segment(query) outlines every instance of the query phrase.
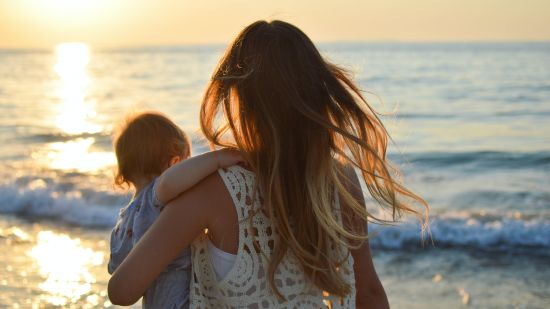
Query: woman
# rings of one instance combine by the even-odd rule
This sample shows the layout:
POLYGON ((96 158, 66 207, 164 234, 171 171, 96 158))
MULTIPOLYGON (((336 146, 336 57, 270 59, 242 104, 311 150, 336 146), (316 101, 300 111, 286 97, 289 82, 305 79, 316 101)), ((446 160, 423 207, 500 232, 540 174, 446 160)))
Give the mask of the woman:
POLYGON ((280 21, 258 21, 246 27, 228 48, 209 84, 201 107, 201 128, 212 146, 233 147, 242 151, 248 162, 250 170, 235 166, 210 176, 169 204, 154 224, 115 273, 109 283, 109 296, 113 303, 127 305, 137 301, 149 285, 172 259, 185 247, 193 242, 193 280, 190 293, 191 307, 206 308, 293 308, 300 307, 323 308, 388 308, 388 301, 374 268, 367 239, 367 220, 381 221, 367 212, 358 180, 354 169, 358 169, 370 193, 380 206, 391 209, 395 221, 402 212, 422 215, 403 201, 414 200, 424 205, 425 201, 394 181, 385 157, 388 137, 386 130, 357 88, 343 70, 324 60, 308 37, 293 25, 280 21))

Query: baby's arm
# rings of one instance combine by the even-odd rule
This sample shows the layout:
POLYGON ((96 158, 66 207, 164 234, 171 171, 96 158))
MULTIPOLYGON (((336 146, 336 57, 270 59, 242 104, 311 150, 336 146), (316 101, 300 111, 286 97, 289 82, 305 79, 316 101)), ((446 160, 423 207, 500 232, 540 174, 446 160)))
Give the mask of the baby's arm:
POLYGON ((165 204, 178 196, 178 195, 187 190, 218 169, 224 167, 228 167, 244 161, 239 151, 230 149, 224 149, 205 153, 178 163, 169 168, 162 173, 157 180, 155 192, 158 202, 165 204))

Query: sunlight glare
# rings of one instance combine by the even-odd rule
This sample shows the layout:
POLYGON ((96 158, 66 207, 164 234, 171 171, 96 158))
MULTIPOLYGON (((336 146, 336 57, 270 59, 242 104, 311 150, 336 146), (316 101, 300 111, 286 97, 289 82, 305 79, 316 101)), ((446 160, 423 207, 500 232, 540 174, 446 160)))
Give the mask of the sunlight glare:
POLYGON ((51 6, 52 6, 58 10, 73 11, 80 11, 92 9, 93 7, 97 6, 98 2, 102 2, 101 1, 95 0, 49 0, 51 6))
POLYGON ((58 115, 56 119, 56 126, 68 134, 96 133, 102 130, 101 126, 91 121, 96 115, 94 104, 86 101, 86 98, 90 81, 87 71, 87 66, 90 60, 90 51, 88 45, 81 43, 63 43, 56 47, 57 64, 53 67, 60 78, 61 85, 58 90, 58 95, 62 103, 58 108, 58 115))
POLYGON ((49 303, 55 306, 64 306, 68 304, 77 302, 80 298, 90 293, 92 289, 91 285, 96 281, 95 277, 89 272, 89 267, 102 265, 104 257, 102 252, 98 252, 83 246, 78 238, 72 238, 64 234, 58 234, 51 231, 40 231, 37 236, 37 244, 29 251, 28 255, 36 260, 39 269, 40 275, 47 279, 38 286, 48 294, 44 299, 49 303))
POLYGON ((61 170, 74 170, 80 172, 93 172, 116 164, 116 158, 112 152, 93 151, 89 148, 94 144, 95 140, 94 138, 82 138, 71 141, 51 143, 45 155, 42 153, 36 153, 32 156, 37 159, 45 158, 47 160, 46 164, 51 168, 61 170))

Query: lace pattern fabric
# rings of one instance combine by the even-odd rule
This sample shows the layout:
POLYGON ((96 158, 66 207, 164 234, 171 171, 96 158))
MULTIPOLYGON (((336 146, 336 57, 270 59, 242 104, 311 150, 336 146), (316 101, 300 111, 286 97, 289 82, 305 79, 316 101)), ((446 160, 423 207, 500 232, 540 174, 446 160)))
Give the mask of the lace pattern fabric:
MULTIPOLYGON (((344 264, 339 268, 347 282, 351 283, 352 293, 344 298, 324 296, 322 291, 312 284, 305 275, 301 266, 295 257, 288 252, 279 265, 275 275, 275 283, 279 290, 286 300, 279 299, 269 285, 267 272, 269 261, 267 257, 271 255, 277 236, 271 225, 271 220, 260 211, 254 212, 261 204, 259 194, 254 194, 255 182, 255 174, 239 166, 234 166, 226 169, 220 169, 219 173, 225 184, 232 198, 238 215, 239 225, 239 242, 236 260, 232 268, 222 281, 218 281, 209 259, 208 240, 206 236, 198 239, 192 244, 192 278, 190 294, 190 308, 351 308, 355 308, 355 280, 353 270, 353 260, 350 254, 344 264)), ((334 205, 339 209, 337 198, 334 205)), ((339 211, 337 217, 341 221, 339 211)))

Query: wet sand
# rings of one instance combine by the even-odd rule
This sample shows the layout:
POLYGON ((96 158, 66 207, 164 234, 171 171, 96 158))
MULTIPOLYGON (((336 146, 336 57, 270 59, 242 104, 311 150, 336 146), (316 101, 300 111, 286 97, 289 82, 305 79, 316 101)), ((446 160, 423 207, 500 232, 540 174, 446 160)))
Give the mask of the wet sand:
MULTIPOLYGON (((50 308, 54 307, 69 308, 120 308, 110 303, 107 296, 107 285, 109 277, 106 266, 108 259, 108 230, 84 230, 79 228, 66 226, 57 226, 47 222, 28 222, 13 217, 1 216, 0 225, 0 251, 2 263, 0 267, 0 308, 50 308)), ((141 308, 140 302, 132 307, 141 308)))
MULTIPOLYGON (((406 250, 372 249, 376 268, 386 290, 392 308, 416 308, 420 309, 453 308, 546 308, 550 305, 550 262, 544 254, 527 257, 520 253, 486 252, 428 247, 406 250)), ((0 258, 3 262, 0 268, 0 308, 120 308, 110 303, 107 296, 107 285, 109 277, 107 270, 109 229, 84 229, 45 221, 33 222, 11 216, 0 215, 0 258)), ((131 308, 140 308, 142 304, 138 303, 131 308)))

